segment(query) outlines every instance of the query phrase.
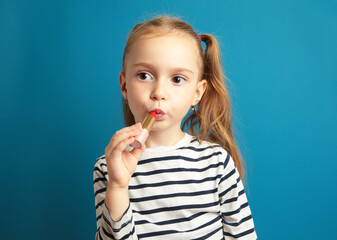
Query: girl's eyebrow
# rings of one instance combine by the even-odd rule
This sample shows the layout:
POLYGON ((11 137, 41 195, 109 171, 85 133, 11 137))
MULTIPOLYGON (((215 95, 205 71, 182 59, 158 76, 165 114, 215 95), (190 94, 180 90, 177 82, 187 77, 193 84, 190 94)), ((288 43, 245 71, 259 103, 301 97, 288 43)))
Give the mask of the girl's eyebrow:
MULTIPOLYGON (((132 67, 136 67, 141 66, 153 69, 154 67, 155 69, 155 66, 149 63, 141 62, 140 63, 136 63, 132 65, 132 67)), ((175 72, 177 71, 180 72, 187 72, 191 74, 193 77, 194 73, 192 70, 191 70, 187 68, 182 68, 179 67, 175 68, 170 69, 175 72)))

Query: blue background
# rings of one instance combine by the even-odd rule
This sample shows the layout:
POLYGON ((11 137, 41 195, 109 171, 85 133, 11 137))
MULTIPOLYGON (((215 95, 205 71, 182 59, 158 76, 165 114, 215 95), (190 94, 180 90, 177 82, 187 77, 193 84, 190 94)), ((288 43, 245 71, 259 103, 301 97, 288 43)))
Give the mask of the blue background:
POLYGON ((114 132, 123 127, 118 79, 123 49, 128 33, 135 24, 157 14, 165 13, 180 17, 192 25, 198 33, 210 33, 215 35, 220 42, 223 65, 229 79, 235 122, 236 136, 247 166, 246 188, 259 239, 337 239, 337 183, 336 179, 337 155, 337 0, 291 0, 273 1, 269 0, 165 1, 124 1, 102 0, 98 1, 70 0, 47 1, 43 0, 1 0, 0 5, 0 37, 1 175, 1 215, 0 234, 2 239, 94 239, 96 223, 92 175, 95 159, 104 154, 104 150, 114 132))

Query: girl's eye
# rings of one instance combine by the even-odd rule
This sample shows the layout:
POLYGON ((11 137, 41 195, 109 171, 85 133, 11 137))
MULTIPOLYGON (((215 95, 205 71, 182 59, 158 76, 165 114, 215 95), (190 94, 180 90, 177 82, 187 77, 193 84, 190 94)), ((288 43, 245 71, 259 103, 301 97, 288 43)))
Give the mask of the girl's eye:
POLYGON ((151 78, 151 77, 148 73, 144 72, 140 72, 142 73, 137 74, 137 77, 142 80, 150 80, 151 78))
POLYGON ((184 78, 180 76, 175 76, 177 77, 174 77, 172 81, 173 81, 173 83, 177 84, 181 84, 185 82, 186 81, 185 78, 184 78))

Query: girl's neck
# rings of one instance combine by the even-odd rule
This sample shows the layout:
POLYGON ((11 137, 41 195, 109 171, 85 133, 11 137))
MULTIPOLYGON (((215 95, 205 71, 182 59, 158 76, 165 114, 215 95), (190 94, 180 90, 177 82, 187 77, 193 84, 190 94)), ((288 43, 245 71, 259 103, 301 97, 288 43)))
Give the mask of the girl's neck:
POLYGON ((147 148, 151 148, 161 146, 172 146, 174 145, 182 139, 185 135, 185 133, 180 129, 177 131, 164 131, 166 132, 161 131, 155 132, 157 131, 152 131, 146 142, 146 146, 147 148))

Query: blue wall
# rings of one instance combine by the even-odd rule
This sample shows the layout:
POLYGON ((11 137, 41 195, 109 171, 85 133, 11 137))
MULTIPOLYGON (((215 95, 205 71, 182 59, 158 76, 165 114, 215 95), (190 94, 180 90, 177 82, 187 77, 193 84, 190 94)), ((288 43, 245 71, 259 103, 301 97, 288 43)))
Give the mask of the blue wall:
POLYGON ((336 217, 337 213, 337 123, 337 2, 333 0, 311 0, 255 1, 251 0, 183 1, 121 1, 105 0, 95 1, 2 0, 0 4, 0 66, 1 146, 1 218, 0 231, 1 239, 93 239, 96 228, 92 176, 95 159, 105 153, 104 149, 114 132, 123 126, 118 78, 125 39, 134 24, 147 18, 152 13, 165 13, 181 16, 200 33, 211 33, 218 37, 226 73, 231 82, 230 88, 237 131, 236 135, 248 168, 247 191, 259 239, 337 239, 336 217))

